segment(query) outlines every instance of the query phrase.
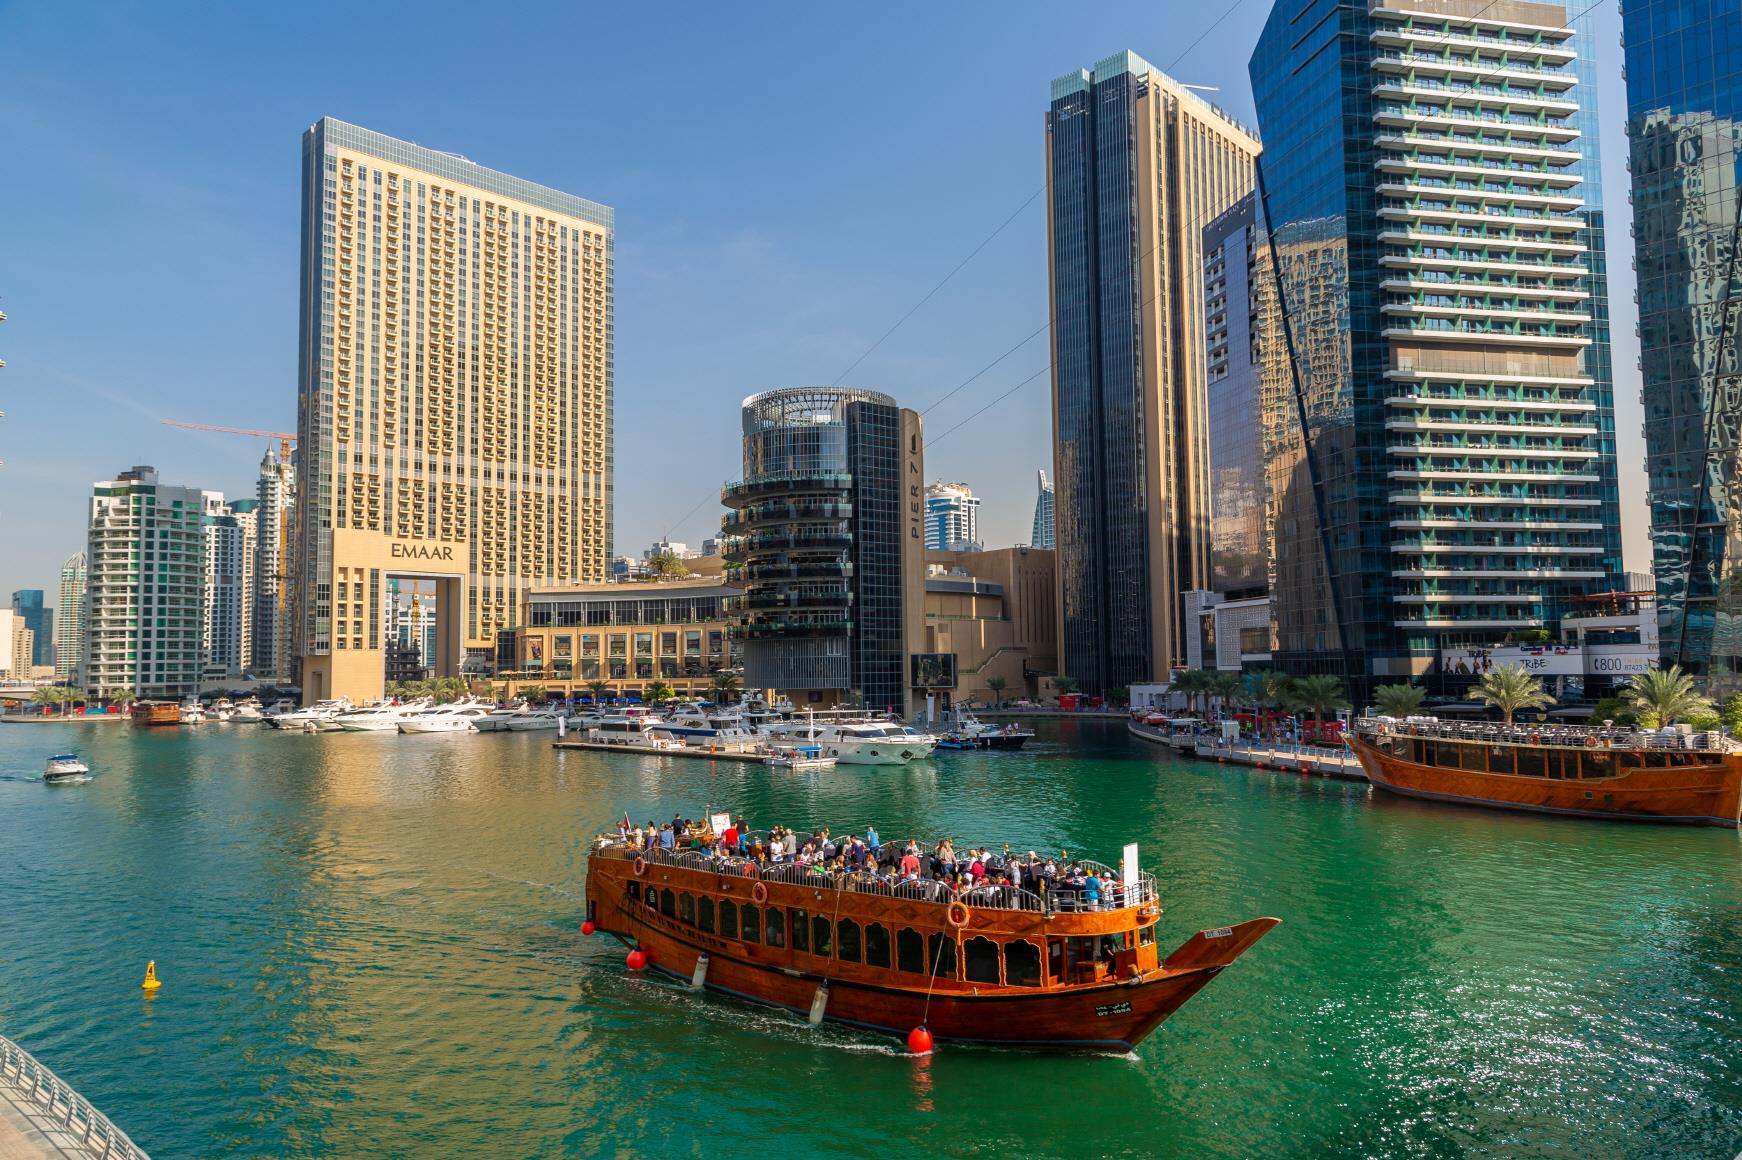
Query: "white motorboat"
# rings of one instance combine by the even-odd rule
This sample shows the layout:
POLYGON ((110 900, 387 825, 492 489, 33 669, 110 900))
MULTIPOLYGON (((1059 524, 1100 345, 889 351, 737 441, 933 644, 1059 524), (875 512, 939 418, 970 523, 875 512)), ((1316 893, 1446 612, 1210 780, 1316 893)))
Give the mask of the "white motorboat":
POLYGON ((842 764, 897 765, 929 756, 937 744, 936 738, 918 734, 887 722, 843 720, 827 722, 795 721, 764 731, 781 746, 812 745, 821 746, 824 755, 835 758, 842 764))
POLYGON ((406 718, 429 708, 428 700, 420 700, 402 704, 391 702, 380 702, 338 714, 332 722, 344 731, 375 732, 396 732, 400 722, 406 718))
POLYGON ((568 714, 563 710, 554 708, 530 709, 529 711, 510 717, 506 728, 513 732, 557 729, 560 721, 566 720, 568 714))
POLYGON ((254 698, 248 698, 236 704, 230 719, 232 723, 243 724, 255 724, 262 723, 264 719, 262 708, 258 700, 254 698))
POLYGON ((825 770, 835 768, 839 758, 826 756, 820 745, 802 745, 772 749, 765 759, 767 764, 774 767, 787 768, 800 772, 825 770))
POLYGON ((596 743, 661 747, 681 747, 683 743, 671 735, 661 717, 642 711, 630 711, 606 715, 587 729, 586 740, 596 743))
POLYGON ((52 755, 47 759, 46 768, 43 778, 44 782, 55 783, 89 780, 90 772, 89 766, 73 754, 52 755))
POLYGON ((476 721, 491 712, 489 707, 468 700, 451 704, 435 706, 400 718, 397 724, 398 731, 403 734, 475 732, 476 721))
POLYGON ((742 715, 731 710, 690 708, 677 710, 665 718, 663 728, 672 736, 693 744, 701 744, 754 741, 760 737, 759 731, 748 723, 742 715))
POLYGON ((180 723, 184 725, 202 724, 208 720, 208 715, 197 701, 189 701, 180 707, 180 723))
POLYGON ((517 718, 529 714, 532 710, 523 702, 518 702, 512 706, 493 708, 472 722, 478 732, 509 732, 510 723, 517 718))
POLYGON ((293 708, 265 716, 265 723, 274 728, 300 730, 304 725, 312 722, 318 726, 329 723, 341 713, 352 710, 352 705, 348 698, 321 700, 306 708, 293 708))

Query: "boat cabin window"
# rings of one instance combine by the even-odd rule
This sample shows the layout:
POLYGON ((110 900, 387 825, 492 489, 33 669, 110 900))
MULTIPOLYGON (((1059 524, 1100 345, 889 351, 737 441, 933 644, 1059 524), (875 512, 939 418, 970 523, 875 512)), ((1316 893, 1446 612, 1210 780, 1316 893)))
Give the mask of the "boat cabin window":
POLYGON ((1615 772, 1615 764, 1612 756, 1606 752, 1588 751, 1584 755, 1585 762, 1584 769, 1584 777, 1589 778, 1604 778, 1614 776, 1615 772))
POLYGON ((827 917, 821 916, 815 916, 812 920, 812 953, 824 957, 830 956, 833 951, 833 943, 831 923, 827 917))
POLYGON ((956 946, 953 937, 935 933, 930 936, 926 960, 936 978, 954 978, 956 974, 956 946))
POLYGON ((1064 947, 1062 939, 1053 939, 1048 941, 1047 950, 1047 968, 1049 977, 1056 983, 1066 981, 1064 971, 1064 947))
POLYGON ((751 905, 747 904, 742 907, 741 915, 740 938, 747 943, 756 943, 760 941, 759 921, 760 917, 758 909, 751 905))
MULTIPOLYGON (((878 923, 870 923, 865 927, 865 963, 870 966, 888 968, 891 964, 889 935, 887 927, 878 923)), ((846 938, 843 932, 843 943, 846 938)))
POLYGON ((723 936, 729 938, 738 938, 738 913, 736 903, 731 900, 722 900, 719 904, 719 933, 723 936))
POLYGON ((1139 941, 1141 945, 1147 946, 1155 944, 1155 924, 1141 928, 1139 932, 1139 941))
POLYGON ((790 925, 793 949, 806 952, 810 951, 809 938, 810 931, 807 912, 795 909, 790 912, 790 925))
POLYGON ((1526 746, 1516 749, 1517 763, 1517 773, 1522 776, 1541 777, 1546 776, 1547 765, 1545 759, 1545 750, 1526 746))
POLYGON ((771 947, 785 947, 784 914, 778 909, 770 906, 765 913, 765 943, 771 947))
MULTIPOLYGON (((1515 770, 1514 754, 1516 750, 1509 746, 1491 746, 1487 748, 1488 772, 1502 774, 1513 774, 1515 770)), ((1473 748, 1471 753, 1480 752, 1473 748)))
POLYGON ((667 888, 660 897, 660 913, 666 917, 674 917, 675 905, 675 892, 667 888))
POLYGON ((925 958, 923 941, 919 933, 910 928, 901 928, 897 934, 898 969, 905 972, 920 974, 925 973, 925 958))
POLYGON ((1436 747, 1434 762, 1439 767, 1450 769, 1456 769, 1460 768, 1459 752, 1460 748, 1457 744, 1449 742, 1439 742, 1436 747))
POLYGON ((838 937, 837 956, 842 962, 861 962, 861 936, 859 924, 850 919, 843 919, 838 923, 837 933, 838 937))
POLYGON ((657 910, 658 904, 658 892, 656 888, 649 886, 645 895, 645 901, 648 908, 657 910))
MULTIPOLYGON (((1004 972, 1007 985, 1036 987, 1041 985, 1040 949, 1035 944, 1026 940, 1017 940, 1004 945, 1004 972)), ((970 980, 972 975, 970 965, 970 980)))
POLYGON ((629 881, 626 888, 627 897, 632 900, 639 900, 640 896, 640 883, 633 881, 629 881))
POLYGON ((1668 764, 1666 759, 1669 755, 1661 751, 1647 751, 1642 754, 1646 768, 1665 768, 1668 764))
POLYGON ((1000 980, 1000 948, 996 942, 982 936, 977 936, 966 941, 963 948, 965 979, 971 983, 986 983, 996 985, 1000 980))
POLYGON ((697 924, 700 930, 712 933, 715 928, 715 902, 711 897, 702 896, 698 901, 697 924))
POLYGON ((695 899, 691 894, 684 892, 679 895, 679 909, 681 921, 690 925, 694 925, 696 920, 695 907, 695 899))

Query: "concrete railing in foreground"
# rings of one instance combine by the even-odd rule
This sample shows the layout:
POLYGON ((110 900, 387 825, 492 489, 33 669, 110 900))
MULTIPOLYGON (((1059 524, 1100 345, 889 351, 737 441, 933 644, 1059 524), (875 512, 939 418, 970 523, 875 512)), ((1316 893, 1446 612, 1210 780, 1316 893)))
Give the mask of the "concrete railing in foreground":
POLYGON ((0 1035, 0 1084, 10 1088, 96 1156, 110 1160, 149 1160, 148 1156, 119 1128, 40 1061, 10 1039, 0 1035))

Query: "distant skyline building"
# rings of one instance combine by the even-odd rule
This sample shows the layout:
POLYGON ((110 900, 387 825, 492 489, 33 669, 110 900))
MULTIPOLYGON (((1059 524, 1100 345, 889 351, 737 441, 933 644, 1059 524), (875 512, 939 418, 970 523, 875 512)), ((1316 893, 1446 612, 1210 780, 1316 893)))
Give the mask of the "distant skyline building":
POLYGON ((980 501, 965 484, 938 481, 927 486, 925 493, 926 523, 926 549, 937 551, 974 551, 983 548, 976 528, 980 501))
POLYGON ((22 618, 24 624, 33 634, 32 665, 51 666, 55 663, 54 644, 54 609, 45 607, 45 591, 37 589, 25 589, 13 592, 11 598, 11 610, 22 618))
POLYGON ((248 631, 248 668, 254 675, 279 679, 291 678, 290 663, 294 623, 290 588, 296 473, 295 465, 281 457, 277 448, 269 446, 260 463, 253 514, 254 550, 248 631))
POLYGON ((210 492, 202 519, 203 574, 200 655, 202 675, 218 679, 241 675, 243 648, 243 610, 247 602, 247 550, 250 545, 247 530, 220 495, 210 492))
POLYGON ((89 511, 87 561, 86 690, 100 697, 122 688, 142 697, 179 698, 198 693, 200 673, 200 641, 204 572, 203 517, 206 498, 200 489, 162 484, 154 467, 140 465, 94 485, 89 511))
POLYGON ((1258 164, 1259 206, 1272 249, 1293 411, 1303 420, 1291 474, 1277 496, 1276 666, 1290 673, 1326 672, 1347 679, 1358 698, 1372 683, 1440 673, 1446 651, 1487 646, 1523 629, 1554 628, 1572 596, 1600 588, 1621 569, 1602 211, 1588 17, 1572 22, 1565 6, 1516 0, 1381 0, 1360 7, 1313 0, 1272 10, 1249 65, 1265 150, 1258 164))
POLYGON ((1742 158, 1742 12, 1734 5, 1696 6, 1670 0, 1628 0, 1623 9, 1633 230, 1635 241, 1648 480, 1662 659, 1706 678, 1710 690, 1725 696, 1742 686, 1742 513, 1736 500, 1742 479, 1742 369, 1736 358, 1738 226, 1742 213, 1738 166, 1742 158))
POLYGON ((86 552, 80 551, 67 558, 61 565, 55 621, 55 677, 58 682, 80 683, 84 656, 86 584, 86 552))
POLYGON ((924 632, 923 442, 919 415, 880 393, 845 387, 779 389, 746 398, 742 406, 744 478, 724 488, 723 551, 730 581, 744 584, 731 650, 742 660, 745 690, 777 689, 802 707, 856 702, 875 709, 909 710, 909 660, 924 632))
POLYGON ((9 608, 0 610, 0 679, 12 682, 26 682, 31 679, 33 664, 33 650, 34 634, 27 624, 23 615, 9 608))
POLYGON ((1251 190, 1259 141, 1253 133, 1134 54, 1123 52, 1054 80, 1046 123, 1056 528, 1060 598, 1060 668, 1086 692, 1103 693, 1166 676, 1185 659, 1182 593, 1207 586, 1211 564, 1206 513, 1208 481, 1200 252, 1203 226, 1251 190))
POLYGON ((1031 532, 1031 547, 1053 550, 1055 546, 1055 486, 1048 480, 1046 470, 1038 471, 1038 486, 1031 532))
POLYGON ((299 375, 296 646, 303 697, 379 698, 386 672, 381 613, 389 577, 432 580, 442 654, 428 660, 438 676, 486 671, 495 661, 498 633, 516 625, 528 589, 605 578, 613 551, 614 218, 608 207, 329 117, 304 134, 301 340, 299 375))

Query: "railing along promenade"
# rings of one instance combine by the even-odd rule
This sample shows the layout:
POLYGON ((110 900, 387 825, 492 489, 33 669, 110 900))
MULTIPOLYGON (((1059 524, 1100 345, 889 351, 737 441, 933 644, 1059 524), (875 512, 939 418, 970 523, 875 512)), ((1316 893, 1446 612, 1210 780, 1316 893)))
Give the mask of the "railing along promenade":
POLYGON ((0 1035, 0 1089, 26 1104, 61 1132, 73 1138, 93 1156, 111 1160, 149 1160, 148 1156, 118 1127, 50 1069, 10 1039, 0 1035))
MULTIPOLYGON (((958 900, 971 907, 1041 913, 1074 913, 1089 909, 1080 891, 1068 886, 1052 887, 1039 894, 1018 886, 986 884, 959 891, 941 880, 889 878, 864 871, 835 872, 822 865, 790 862, 764 863, 751 859, 692 850, 641 849, 607 836, 595 841, 594 855, 623 860, 643 859, 650 865, 665 865, 713 874, 897 898, 942 906, 958 900)), ((1141 871, 1135 883, 1119 882, 1115 869, 1090 859, 1075 858, 1067 862, 1092 872, 1103 881, 1100 910, 1104 912, 1144 906, 1159 901, 1154 875, 1141 871)))

